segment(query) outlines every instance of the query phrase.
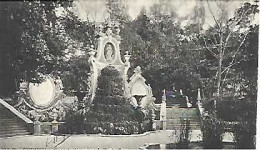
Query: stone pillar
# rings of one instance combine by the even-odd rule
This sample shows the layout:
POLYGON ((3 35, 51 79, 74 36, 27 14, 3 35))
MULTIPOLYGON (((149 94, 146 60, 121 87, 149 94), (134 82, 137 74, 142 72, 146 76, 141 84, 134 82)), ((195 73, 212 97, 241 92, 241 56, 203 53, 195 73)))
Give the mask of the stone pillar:
POLYGON ((180 95, 183 95, 183 92, 181 88, 180 91, 180 95))
POLYGON ((198 92, 197 97, 198 102, 202 100, 201 99, 200 88, 198 88, 198 92))
POLYGON ((95 52, 94 47, 92 44, 91 46, 88 53, 89 55, 89 63, 91 64, 90 67, 91 72, 91 76, 89 77, 91 82, 90 85, 91 83, 90 90, 91 96, 91 100, 93 100, 95 95, 96 86, 97 72, 95 62, 96 57, 95 59, 96 50, 95 52))
POLYGON ((36 116, 34 124, 34 135, 40 135, 41 133, 41 122, 39 120, 39 116, 36 116))
POLYGON ((152 122, 152 130, 156 130, 156 126, 155 115, 156 117, 154 110, 152 110, 151 118, 152 122))
POLYGON ((165 90, 164 88, 163 93, 162 100, 160 112, 160 120, 162 124, 162 129, 165 130, 166 130, 166 114, 167 116, 166 111, 166 97, 165 90))
POLYGON ((125 64, 125 68, 123 76, 124 82, 125 86, 124 84, 124 89, 125 93, 124 93, 127 98, 130 98, 131 96, 129 87, 127 79, 128 79, 127 73, 130 67, 130 63, 129 60, 131 56, 127 50, 126 53, 124 56, 126 62, 123 64, 125 64))
POLYGON ((59 124, 56 120, 56 119, 52 121, 52 134, 56 134, 58 132, 58 128, 59 124))

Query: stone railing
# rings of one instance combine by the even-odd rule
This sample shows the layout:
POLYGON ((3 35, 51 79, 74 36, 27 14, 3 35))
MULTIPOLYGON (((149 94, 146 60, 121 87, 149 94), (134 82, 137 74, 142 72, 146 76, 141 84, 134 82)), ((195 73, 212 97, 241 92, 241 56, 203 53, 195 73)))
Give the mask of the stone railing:
POLYGON ((198 93, 197 98, 198 102, 197 100, 197 108, 199 112, 200 121, 201 125, 202 128, 203 125, 203 121, 204 121, 206 116, 208 115, 203 106, 201 100, 200 89, 198 89, 198 93))
POLYGON ((27 128, 29 129, 32 134, 33 132, 33 121, 32 121, 24 115, 18 111, 12 106, 6 102, 4 100, 0 99, 0 105, 4 106, 4 108, 6 108, 8 110, 22 121, 25 123, 26 123, 27 128))
POLYGON ((197 105, 199 112, 199 113, 201 117, 205 116, 205 111, 200 100, 199 99, 197 105))
POLYGON ((204 114, 204 109, 201 102, 201 98, 200 89, 198 89, 197 100, 198 100, 197 105, 200 115, 201 116, 205 115, 204 114))
POLYGON ((197 104, 197 108, 199 112, 199 115, 201 127, 203 126, 203 121, 207 115, 207 114, 204 109, 200 100, 198 100, 197 104))
POLYGON ((0 99, 0 104, 1 104, 10 111, 18 117, 25 122, 29 124, 30 124, 34 123, 28 118, 24 115, 18 111, 16 109, 6 102, 4 100, 0 99))

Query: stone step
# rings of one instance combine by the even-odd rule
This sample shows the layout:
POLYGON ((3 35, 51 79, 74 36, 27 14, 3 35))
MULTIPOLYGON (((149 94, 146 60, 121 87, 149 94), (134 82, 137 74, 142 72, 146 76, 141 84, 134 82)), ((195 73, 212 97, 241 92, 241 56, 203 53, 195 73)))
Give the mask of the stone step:
POLYGON ((197 115, 198 114, 197 111, 180 111, 180 112, 177 110, 166 110, 166 113, 169 114, 173 115, 176 114, 181 115, 182 114, 193 115, 197 115))
MULTIPOLYGON (((181 123, 182 121, 178 119, 167 119, 166 122, 172 122, 181 123)), ((200 123, 200 121, 198 120, 190 120, 190 123, 200 123)))
POLYGON ((173 113, 166 112, 166 115, 169 116, 174 116, 179 117, 183 116, 192 117, 197 117, 198 116, 197 112, 196 114, 182 113, 177 113, 173 112, 173 113))
POLYGON ((8 127, 17 126, 21 126, 21 124, 17 122, 3 122, 5 123, 0 123, 0 126, 3 127, 8 127))
POLYGON ((4 137, 9 137, 23 135, 30 135, 30 132, 26 131, 28 132, 21 132, 13 133, 1 134, 0 132, 0 136, 1 138, 4 137))
POLYGON ((172 119, 170 118, 175 119, 183 119, 181 118, 185 119, 186 118, 191 120, 198 119, 199 121, 199 116, 184 116, 186 117, 182 116, 173 116, 167 115, 166 118, 172 119))
MULTIPOLYGON (((169 126, 175 125, 180 126, 183 124, 176 122, 166 122, 166 125, 169 126)), ((195 123, 190 123, 190 126, 200 126, 201 124, 197 122, 193 122, 195 123)))
MULTIPOLYGON (((181 126, 181 124, 177 123, 168 123, 167 126, 176 125, 177 126, 181 126)), ((200 126, 199 122, 198 124, 190 124, 190 126, 200 126)))
MULTIPOLYGON (((179 124, 168 124, 167 127, 181 127, 181 125, 179 124)), ((190 125, 190 127, 201 127, 201 125, 199 124, 195 125, 190 125)))
POLYGON ((198 118, 200 117, 196 114, 181 114, 171 113, 173 114, 169 113, 166 112, 166 117, 180 118, 185 118, 183 117, 190 118, 198 118))
POLYGON ((187 109, 183 110, 171 108, 166 108, 167 113, 168 112, 181 113, 186 113, 193 114, 197 114, 197 110, 189 110, 187 109))
MULTIPOLYGON (((182 123, 180 120, 176 119, 170 119, 166 120, 167 125, 169 123, 173 124, 171 123, 180 124, 182 123)), ((190 121, 190 124, 200 124, 200 121, 190 121)))
POLYGON ((13 120, 1 120, 0 123, 1 125, 12 124, 19 124, 19 121, 13 120))
POLYGON ((201 125, 200 124, 200 119, 198 114, 198 110, 195 108, 179 108, 175 107, 169 108, 169 106, 166 110, 166 129, 170 130, 179 129, 180 129, 182 125, 181 124, 181 119, 185 118, 184 117, 190 120, 190 127, 192 130, 196 129, 200 130, 201 125))
MULTIPOLYGON (((172 126, 168 127, 167 125, 166 130, 179 130, 182 128, 179 126, 172 126)), ((190 130, 200 130, 201 129, 200 126, 195 126, 197 127, 192 126, 191 128, 190 126, 190 130)))
MULTIPOLYGON (((179 127, 183 125, 180 124, 167 124, 167 127, 171 127, 171 126, 175 127, 178 126, 179 127)), ((190 127, 200 127, 202 125, 198 124, 190 124, 190 127)))
POLYGON ((184 119, 195 120, 199 120, 201 119, 197 116, 173 116, 167 115, 166 118, 169 119, 177 119, 181 120, 184 119))
POLYGON ((168 107, 165 109, 169 110, 181 112, 196 112, 197 110, 197 108, 184 108, 172 107, 168 107))
POLYGON ((0 118, 0 122, 4 122, 13 121, 17 121, 13 118, 0 118))
MULTIPOLYGON (((0 104, 0 137, 7 137, 19 135, 27 135, 31 133, 26 129, 26 124, 20 120, 20 118, 14 114, 13 113, 13 112, 8 110, 7 108, 3 107, 4 106, 0 104)), ((10 107, 12 107, 11 105, 10 107)))
POLYGON ((25 129, 17 129, 13 130, 0 130, 0 134, 4 134, 17 133, 24 133, 29 132, 25 129))
POLYGON ((1 126, 0 129, 0 131, 5 130, 16 130, 27 129, 25 127, 21 126, 1 126))
POLYGON ((190 111, 197 110, 197 108, 186 108, 172 107, 168 107, 167 109, 177 110, 190 111))
MULTIPOLYGON (((178 120, 166 120, 166 122, 172 123, 170 122, 177 123, 181 124, 182 122, 178 120)), ((198 121, 190 121, 190 124, 199 123, 201 122, 198 121)))
MULTIPOLYGON (((167 126, 168 125, 172 124, 176 124, 181 125, 181 123, 179 122, 166 121, 167 126)), ((191 122, 190 125, 200 125, 200 123, 198 122, 191 122)))
POLYGON ((171 107, 173 108, 171 108, 169 107, 165 109, 171 111, 184 112, 188 112, 193 113, 197 111, 197 109, 195 108, 185 108, 171 107))
MULTIPOLYGON (((166 121, 167 124, 173 124, 171 123, 177 124, 181 124, 181 122, 177 121, 166 121)), ((200 122, 190 122, 190 124, 200 124, 200 122)))

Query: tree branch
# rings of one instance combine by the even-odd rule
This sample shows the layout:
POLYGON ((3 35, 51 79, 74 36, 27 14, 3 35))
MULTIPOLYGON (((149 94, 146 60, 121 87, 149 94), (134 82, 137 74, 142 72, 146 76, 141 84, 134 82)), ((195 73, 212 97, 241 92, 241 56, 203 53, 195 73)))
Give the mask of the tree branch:
POLYGON ((229 71, 230 68, 234 65, 242 61, 243 60, 245 59, 243 59, 238 62, 234 63, 234 61, 238 52, 240 49, 240 48, 244 43, 246 38, 249 33, 248 31, 247 33, 244 37, 242 41, 238 47, 235 53, 232 57, 233 57, 232 61, 230 62, 228 67, 224 69, 221 73, 222 74, 226 71, 227 71, 225 77, 229 71))
POLYGON ((207 45, 207 43, 204 37, 203 36, 203 40, 205 44, 205 48, 216 58, 218 58, 218 55, 216 54, 211 50, 209 48, 207 45))
POLYGON ((232 64, 231 64, 224 69, 221 73, 222 74, 227 70, 229 69, 236 64, 238 64, 246 59, 241 59, 241 60, 232 64))
POLYGON ((220 30, 221 28, 221 27, 218 22, 214 14, 213 13, 208 1, 209 0, 207 0, 207 4, 211 14, 212 15, 215 22, 219 28, 220 30))

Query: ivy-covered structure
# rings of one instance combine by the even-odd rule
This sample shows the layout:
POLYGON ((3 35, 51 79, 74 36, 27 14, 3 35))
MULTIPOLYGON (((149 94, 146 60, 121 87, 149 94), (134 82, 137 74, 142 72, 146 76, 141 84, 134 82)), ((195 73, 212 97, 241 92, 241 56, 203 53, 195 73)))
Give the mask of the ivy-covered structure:
POLYGON ((133 109, 128 99, 124 96, 123 80, 121 77, 119 72, 113 66, 109 66, 101 70, 101 74, 98 78, 98 84, 96 93, 91 106, 86 114, 86 119, 85 121, 87 133, 92 133, 115 134, 128 134, 139 133, 146 130, 143 127, 148 125, 143 122, 143 114, 137 109, 133 109))
POLYGON ((128 69, 130 68, 130 64, 129 60, 131 56, 127 52, 124 56, 125 62, 122 61, 119 44, 121 39, 119 34, 120 30, 118 25, 116 24, 112 27, 109 21, 106 27, 101 26, 103 25, 99 25, 98 44, 96 51, 92 46, 89 52, 90 58, 89 60, 91 68, 91 86, 90 91, 91 95, 90 102, 92 105, 87 116, 86 122, 91 126, 91 132, 98 132, 112 134, 128 134, 142 132, 139 130, 147 130, 149 125, 150 130, 154 127, 153 122, 155 117, 154 112, 155 107, 154 104, 155 99, 152 94, 150 86, 146 85, 145 80, 142 76, 140 67, 136 67, 135 74, 130 78, 128 78, 128 69), (134 97, 139 89, 140 91, 137 95, 141 96, 142 99, 138 103, 134 97), (146 123, 140 123, 146 118, 146 123), (115 129, 115 131, 109 130, 107 129, 115 129), (103 131, 105 127, 107 131, 103 131), (104 123, 101 123, 103 119, 104 123), (121 128, 119 129, 114 128, 121 128))

